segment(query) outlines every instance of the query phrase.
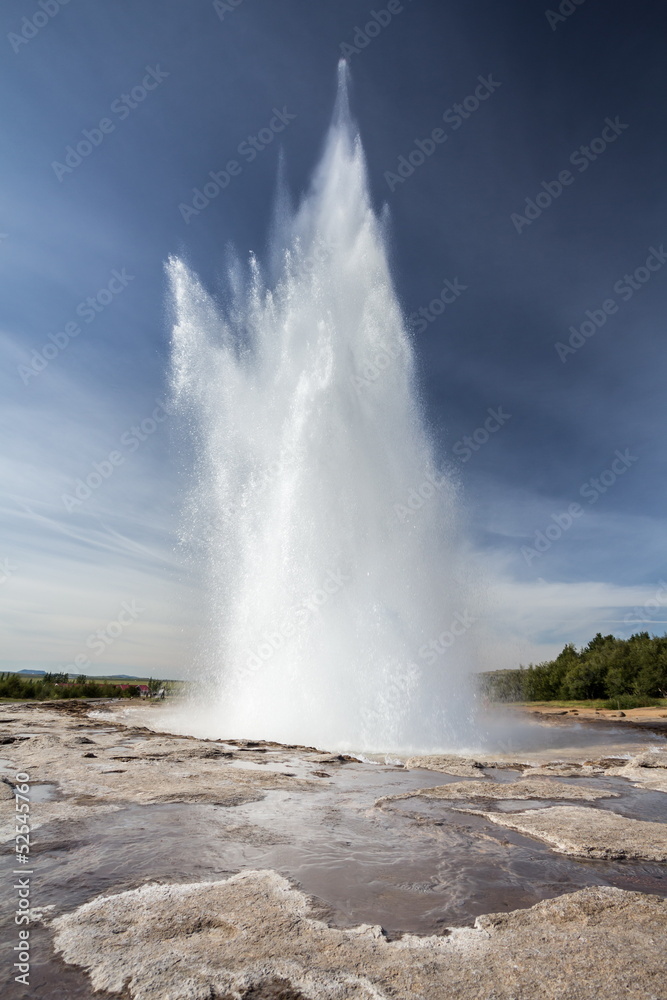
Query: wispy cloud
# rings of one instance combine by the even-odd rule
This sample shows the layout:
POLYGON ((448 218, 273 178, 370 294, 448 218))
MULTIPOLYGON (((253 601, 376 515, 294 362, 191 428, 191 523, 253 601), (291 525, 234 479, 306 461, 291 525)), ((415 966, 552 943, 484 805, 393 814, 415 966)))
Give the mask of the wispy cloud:
MULTIPOLYGON (((65 665, 78 653, 88 636, 114 618, 122 601, 138 600, 146 612, 95 661, 90 672, 105 673, 107 660, 134 672, 181 676, 191 656, 191 645, 198 617, 195 584, 187 579, 174 537, 175 511, 164 499, 173 489, 168 464, 158 473, 159 458, 167 442, 158 440, 158 429, 138 445, 124 466, 116 469, 79 509, 68 512, 62 500, 79 477, 104 459, 118 439, 118 428, 134 426, 127 404, 113 406, 113 400, 70 379, 55 367, 28 401, 27 395, 33 388, 12 379, 12 363, 4 365, 2 378, 3 400, 0 410, 4 447, 0 462, 0 519, 6 540, 4 556, 16 567, 2 590, 6 626, 3 643, 5 663, 65 665)), ((19 354, 12 338, 4 334, 0 348, 6 362, 19 354)), ((145 414, 141 407, 134 417, 140 426, 145 414)), ((156 405, 150 398, 145 403, 148 412, 156 405)))

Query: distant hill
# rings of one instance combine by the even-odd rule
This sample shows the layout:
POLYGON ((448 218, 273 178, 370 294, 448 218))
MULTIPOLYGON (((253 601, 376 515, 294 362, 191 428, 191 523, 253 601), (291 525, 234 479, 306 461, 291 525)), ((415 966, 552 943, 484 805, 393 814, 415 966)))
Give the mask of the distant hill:
MULTIPOLYGON (((37 677, 44 677, 47 672, 43 670, 35 670, 23 669, 19 671, 8 671, 11 673, 15 673, 20 676, 37 677)), ((113 680, 138 680, 142 679, 133 675, 118 674, 116 675, 109 675, 104 679, 113 680)), ((70 673, 68 676, 75 677, 79 675, 70 673)), ((96 679, 94 676, 92 679, 96 679)))
MULTIPOLYGON (((142 676, 122 674, 115 674, 113 675, 88 675, 88 679, 94 681, 129 682, 140 682, 145 683, 148 679, 147 675, 142 676)), ((0 669, 0 674, 5 673, 13 673, 19 676, 27 678, 43 678, 49 671, 36 669, 6 670, 0 669)), ((68 678, 75 679, 80 675, 73 673, 69 673, 68 678)), ((182 683, 186 683, 180 680, 169 679, 167 682, 182 683)), ((57 673, 60 671, 55 670, 50 673, 57 673)), ((162 679, 163 685, 166 681, 162 679)))
POLYGON ((111 680, 140 680, 141 678, 133 675, 117 674, 115 675, 106 675, 106 679, 111 680))

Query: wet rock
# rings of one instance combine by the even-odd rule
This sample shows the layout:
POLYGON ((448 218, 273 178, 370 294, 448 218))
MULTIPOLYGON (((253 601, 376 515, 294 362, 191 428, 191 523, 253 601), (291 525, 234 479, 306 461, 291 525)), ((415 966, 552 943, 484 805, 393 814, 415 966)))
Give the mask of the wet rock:
POLYGON ((88 971, 94 988, 140 1000, 209 1000, 214 997, 232 1000, 317 1000, 527 1000, 641 1000, 661 996, 667 970, 667 904, 659 898, 612 888, 591 888, 542 902, 526 910, 481 916, 472 927, 449 929, 443 936, 385 939, 381 927, 365 925, 350 929, 333 928, 315 917, 308 898, 273 871, 248 871, 225 880, 184 885, 151 885, 116 895, 100 897, 53 921, 56 948, 65 960, 88 971))
POLYGON ((660 768, 667 769, 667 750, 659 749, 645 751, 633 757, 629 763, 631 767, 660 768))
POLYGON ((599 775, 604 774, 603 768, 592 764, 588 765, 584 765, 574 762, 551 762, 535 767, 531 767, 527 773, 532 777, 538 777, 544 775, 550 775, 560 777, 578 778, 587 776, 592 777, 599 775))
MULTIPOLYGON (((210 741, 143 730, 144 739, 122 753, 123 743, 136 728, 109 731, 109 720, 89 720, 89 728, 97 729, 94 741, 73 731, 79 719, 48 705, 35 712, 21 713, 16 721, 17 727, 36 729, 34 715, 39 714, 39 730, 53 728, 46 732, 41 731, 24 740, 17 737, 11 751, 17 768, 30 774, 31 783, 52 781, 57 760, 58 780, 62 797, 80 799, 85 795, 92 804, 151 804, 175 802, 204 803, 232 807, 259 800, 270 790, 288 790, 309 791, 319 786, 317 778, 301 778, 267 768, 266 772, 236 766, 235 753, 210 741), (80 749, 89 742, 95 742, 95 756, 83 755, 80 749)), ((247 740, 244 745, 247 757, 255 764, 254 755, 260 753, 263 762, 271 750, 268 745, 260 747, 247 740)), ((1 831, 6 831, 12 819, 8 805, 0 802, 1 831)), ((44 822, 40 805, 39 822, 44 822)))
POLYGON ((588 760, 583 763, 588 766, 603 770, 613 767, 625 766, 628 762, 627 758, 621 757, 603 757, 598 759, 588 760))
POLYGON ((667 792, 667 750, 661 749, 654 749, 642 752, 628 761, 623 761, 622 766, 610 768, 607 773, 611 775, 623 777, 632 781, 636 787, 642 787, 651 790, 667 792))
POLYGON ((315 758, 316 762, 326 764, 343 764, 351 762, 359 763, 359 761, 357 757, 345 754, 337 754, 333 755, 329 754, 327 755, 319 756, 315 758))
POLYGON ((667 824, 631 819, 605 810, 575 806, 555 806, 516 813, 489 812, 478 810, 460 810, 483 816, 495 824, 533 836, 549 844, 559 853, 586 858, 667 861, 667 824))
POLYGON ((489 780, 485 782, 467 781, 453 783, 385 797, 377 800, 376 806, 396 800, 419 797, 448 800, 462 800, 481 799, 506 800, 563 799, 593 801, 599 798, 610 797, 617 797, 618 793, 609 790, 588 788, 577 785, 567 785, 549 778, 527 778, 507 783, 502 783, 489 780))
POLYGON ((485 765, 482 761, 455 755, 431 755, 427 756, 412 756, 405 762, 408 769, 417 768, 439 771, 458 776, 467 777, 477 777, 484 778, 483 769, 485 765))

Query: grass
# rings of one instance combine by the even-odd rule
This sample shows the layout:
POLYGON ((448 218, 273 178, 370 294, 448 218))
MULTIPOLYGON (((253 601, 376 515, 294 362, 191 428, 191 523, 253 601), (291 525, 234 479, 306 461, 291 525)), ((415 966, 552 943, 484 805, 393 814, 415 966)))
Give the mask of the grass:
POLYGON ((603 708, 613 710, 630 709, 646 707, 663 707, 667 706, 667 699, 660 699, 629 695, 620 695, 605 702, 603 708))
POLYGON ((563 700, 543 701, 519 701, 505 704, 513 704, 517 706, 574 709, 612 710, 613 711, 645 707, 667 708, 667 698, 660 699, 629 695, 621 695, 612 699, 599 699, 568 701, 563 700))

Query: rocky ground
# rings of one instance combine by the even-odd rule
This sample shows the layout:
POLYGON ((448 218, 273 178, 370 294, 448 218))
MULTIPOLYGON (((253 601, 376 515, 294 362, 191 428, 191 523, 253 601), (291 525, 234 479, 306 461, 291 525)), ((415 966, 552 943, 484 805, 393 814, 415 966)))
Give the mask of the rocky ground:
MULTIPOLYGON (((7 865, 13 865, 16 773, 28 773, 35 796, 31 816, 36 871, 42 870, 45 905, 32 910, 32 924, 43 951, 43 978, 32 988, 11 987, 17 997, 122 997, 126 1000, 425 1000, 582 1000, 595 997, 667 1000, 667 880, 661 894, 629 891, 608 884, 613 869, 594 866, 613 861, 638 882, 647 864, 656 887, 667 873, 667 809, 661 807, 667 787, 667 748, 641 745, 632 756, 586 750, 577 756, 420 757, 386 768, 314 749, 244 741, 210 741, 158 732, 159 711, 148 706, 131 720, 117 711, 90 719, 88 705, 0 706, 0 821, 7 865), (373 882, 379 878, 373 851, 354 844, 355 831, 376 830, 388 842, 395 823, 398 846, 415 832, 445 854, 453 832, 481 859, 519 851, 530 860, 530 844, 558 875, 541 902, 440 927, 437 934, 387 934, 378 922, 341 927, 322 890, 317 899, 299 886, 332 844, 373 882), (299 828, 318 803, 320 829, 299 881, 271 867, 253 867, 253 860, 288 856, 299 828), (142 833, 156 817, 165 816, 164 836, 173 837, 174 877, 150 862, 150 848, 141 848, 142 833), (117 828, 127 833, 127 851, 136 853, 136 865, 117 872, 90 832, 117 828), (228 870, 201 862, 210 842, 235 844, 228 870), (184 838, 197 835, 198 864, 182 860, 184 838), (557 858, 563 857, 591 883, 578 889, 557 858), (175 825, 195 816, 205 818, 206 828, 183 827, 180 843, 175 825), (360 797, 369 775, 388 794, 360 797), (262 825, 254 804, 281 812, 262 825), (631 815, 635 800, 644 811, 642 819, 631 815)), ((394 847, 386 853, 389 876, 402 890, 403 867, 391 872, 394 847)), ((6 967, 11 969, 12 919, 8 909, 6 967)), ((333 859, 334 882, 347 874, 333 859)), ((432 890, 433 874, 420 891, 423 898, 432 890)))
POLYGON ((561 853, 583 858, 637 859, 667 862, 667 822, 646 822, 599 810, 594 812, 588 809, 574 806, 556 806, 533 811, 502 814, 478 810, 471 810, 491 821, 520 832, 527 833, 548 843, 561 853))
POLYGON ((648 723, 655 722, 659 724, 661 719, 667 719, 667 712, 664 707, 626 708, 624 711, 618 708, 591 708, 586 705, 582 705, 578 707, 565 708, 561 705, 545 701, 539 701, 521 706, 521 711, 535 715, 553 716, 558 715, 579 715, 585 719, 612 720, 617 723, 620 719, 625 719, 627 723, 637 722, 648 723))
POLYGON ((151 1000, 155 997, 233 1000, 260 996, 286 1000, 379 1000, 392 997, 400 1000, 562 997, 627 997, 642 1000, 664 996, 667 902, 657 898, 611 888, 588 889, 541 903, 529 910, 479 917, 472 928, 453 929, 443 936, 419 938, 407 935, 397 942, 386 942, 381 927, 365 925, 351 930, 332 928, 310 915, 308 899, 273 871, 249 871, 220 882, 177 886, 154 886, 96 900, 54 921, 55 945, 67 961, 89 970, 94 988, 120 993, 126 988, 136 1000, 151 1000))
POLYGON ((622 725, 642 725, 664 730, 667 723, 667 712, 664 707, 647 707, 631 709, 597 709, 585 706, 564 708, 560 705, 547 702, 540 702, 521 705, 515 709, 525 715, 554 719, 566 716, 579 718, 586 721, 611 722, 622 725))

